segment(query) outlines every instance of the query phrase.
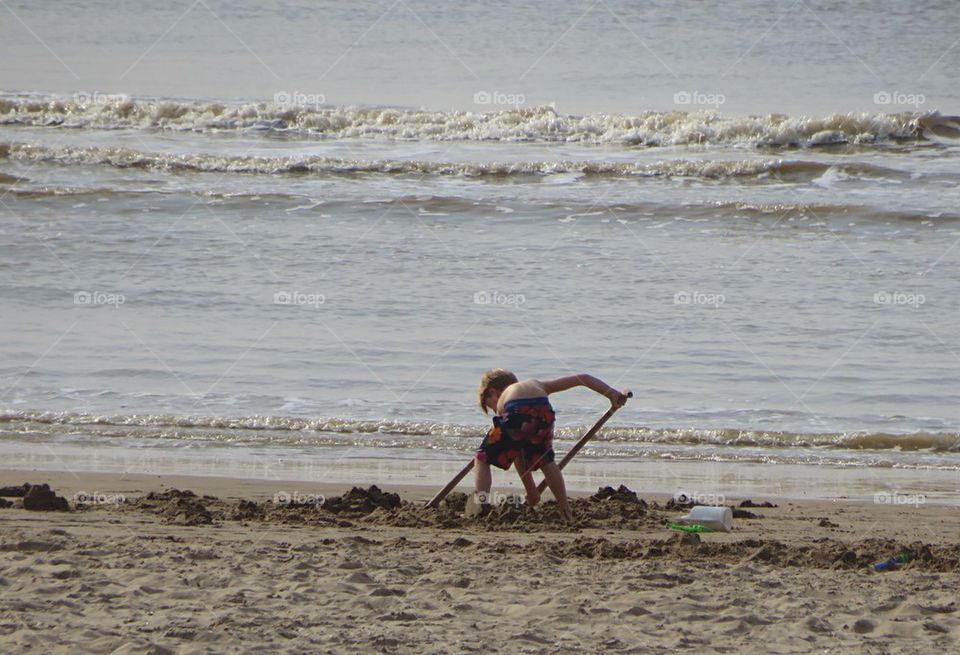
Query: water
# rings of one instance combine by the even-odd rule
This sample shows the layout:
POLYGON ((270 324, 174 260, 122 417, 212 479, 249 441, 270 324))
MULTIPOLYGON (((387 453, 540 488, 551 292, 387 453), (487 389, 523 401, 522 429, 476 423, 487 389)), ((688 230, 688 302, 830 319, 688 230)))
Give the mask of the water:
POLYGON ((169 2, 68 2, 15 0, 5 3, 19 19, 6 12, 0 25, 0 56, 19 65, 4 70, 3 88, 22 91, 123 93, 188 98, 271 99, 278 93, 320 96, 330 105, 381 105, 454 109, 474 108, 475 93, 508 102, 522 95, 527 107, 555 103, 563 113, 624 112, 676 109, 675 95, 685 93, 706 103, 723 99, 722 110, 732 115, 777 113, 815 115, 852 111, 876 111, 875 95, 887 93, 891 102, 882 111, 942 110, 956 112, 960 92, 951 73, 957 62, 954 4, 943 0, 923 0, 906 5, 895 0, 847 2, 840 6, 827 0, 675 3, 662 0, 640 3, 623 0, 512 3, 503 0, 481 3, 380 0, 369 2, 289 0, 275 3, 176 0, 169 2))
MULTIPOLYGON (((476 408, 475 387, 482 370, 499 365, 536 378, 588 371, 636 396, 578 458, 574 487, 627 479, 669 490, 704 476, 727 491, 748 488, 781 493, 852 470, 845 493, 911 488, 951 503, 960 499, 956 265, 960 250, 958 97, 946 74, 955 62, 949 5, 920 4, 904 14, 894 5, 754 4, 662 9, 617 3, 430 5, 421 3, 305 5, 103 3, 85 8, 68 27, 54 3, 14 4, 0 28, 0 54, 17 63, 0 77, 0 324, 0 433, 8 466, 331 478, 341 464, 380 478, 436 483, 468 457, 489 421, 476 408)), ((578 389, 556 397, 562 452, 605 410, 605 399, 578 389)))

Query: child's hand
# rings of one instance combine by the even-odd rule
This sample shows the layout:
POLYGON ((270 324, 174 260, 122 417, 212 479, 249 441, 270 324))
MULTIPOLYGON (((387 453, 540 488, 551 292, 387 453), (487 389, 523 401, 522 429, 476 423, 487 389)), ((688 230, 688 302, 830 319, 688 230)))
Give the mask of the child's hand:
POLYGON ((613 408, 620 408, 626 403, 628 398, 633 396, 631 392, 621 392, 612 388, 605 394, 610 401, 613 408))

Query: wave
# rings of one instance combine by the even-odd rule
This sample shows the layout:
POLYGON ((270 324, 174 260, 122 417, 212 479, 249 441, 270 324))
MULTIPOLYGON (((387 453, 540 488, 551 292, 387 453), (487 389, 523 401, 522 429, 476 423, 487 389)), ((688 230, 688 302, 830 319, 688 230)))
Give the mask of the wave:
MULTIPOLYGON (((304 444, 304 433, 319 433, 477 439, 483 436, 487 426, 468 425, 422 421, 384 420, 359 420, 347 418, 313 418, 273 416, 244 416, 232 417, 135 414, 121 415, 21 410, 0 412, 0 425, 5 433, 41 431, 43 426, 131 428, 112 432, 111 436, 144 436, 138 428, 160 428, 162 436, 183 439, 260 442, 258 433, 269 431, 273 443, 304 444), (232 431, 227 439, 218 439, 207 431, 232 431)), ((960 454, 960 433, 925 433, 901 434, 854 432, 832 433, 808 433, 730 429, 656 428, 637 426, 613 426, 604 429, 595 439, 600 443, 619 444, 703 445, 723 447, 753 447, 783 449, 811 448, 882 451, 895 450, 906 452, 921 451, 960 454)), ((558 428, 556 438, 571 440, 582 435, 587 426, 558 428)), ((422 447, 424 440, 418 439, 411 444, 422 447)), ((392 442, 394 446, 403 447, 401 440, 392 442)))
POLYGON ((451 112, 381 108, 309 106, 290 106, 267 103, 234 104, 77 94, 72 98, 0 95, 0 125, 40 126, 91 129, 167 130, 201 132, 256 132, 279 133, 327 139, 379 139, 413 141, 475 141, 554 142, 648 146, 737 144, 761 147, 808 147, 839 144, 868 145, 900 141, 949 140, 960 137, 960 119, 932 112, 888 114, 846 113, 820 117, 792 117, 780 114, 731 118, 713 112, 647 111, 632 115, 612 114, 560 115, 549 105, 487 113, 458 111, 451 112))
POLYGON ((835 169, 842 169, 847 175, 859 177, 904 177, 904 172, 865 163, 833 164, 775 159, 711 160, 671 160, 646 163, 587 161, 453 162, 410 160, 354 160, 314 156, 280 156, 276 157, 154 153, 126 148, 116 148, 47 146, 19 143, 0 143, 0 157, 28 163, 46 163, 69 166, 106 166, 124 169, 275 175, 285 174, 354 175, 364 174, 453 176, 487 178, 541 177, 551 175, 576 175, 586 177, 633 178, 656 177, 681 177, 715 179, 752 177, 786 182, 811 181, 835 169))
POLYGON ((0 423, 27 422, 37 424, 91 426, 185 428, 207 429, 292 431, 307 431, 343 433, 385 433, 399 435, 442 435, 458 434, 460 429, 466 429, 471 437, 483 433, 476 428, 429 422, 355 420, 334 418, 314 419, 295 417, 269 416, 223 417, 137 414, 125 415, 102 415, 83 413, 21 410, 0 413, 0 423))
POLYGON ((11 184, 15 183, 26 182, 27 180, 26 178, 0 173, 0 184, 11 184))
MULTIPOLYGON (((680 214, 687 220, 727 218, 734 220, 745 218, 759 220, 770 219, 778 222, 785 217, 795 217, 815 225, 828 220, 848 220, 855 216, 859 221, 918 223, 935 222, 939 225, 960 221, 960 214, 942 211, 918 211, 872 208, 867 211, 850 205, 815 203, 758 203, 717 201, 708 203, 682 204, 613 202, 609 203, 591 203, 590 210, 600 216, 609 218, 611 212, 619 219, 659 221, 664 215, 675 219, 680 214)), ((318 199, 298 193, 240 193, 206 190, 194 192, 197 198, 240 205, 252 203, 259 207, 267 200, 288 205, 285 212, 312 211, 317 213, 356 209, 356 201, 331 198, 318 199)), ((427 212, 447 213, 483 211, 509 213, 514 211, 514 207, 505 207, 502 201, 486 202, 458 196, 430 195, 404 195, 393 198, 364 201, 364 206, 386 208, 397 204, 427 212)), ((183 192, 160 189, 132 189, 64 187, 45 184, 37 187, 11 187, 4 190, 7 195, 20 199, 33 200, 64 197, 73 202, 87 198, 104 199, 160 195, 178 195, 183 192)), ((527 212, 540 211, 570 214, 570 204, 547 203, 525 208, 527 212)))

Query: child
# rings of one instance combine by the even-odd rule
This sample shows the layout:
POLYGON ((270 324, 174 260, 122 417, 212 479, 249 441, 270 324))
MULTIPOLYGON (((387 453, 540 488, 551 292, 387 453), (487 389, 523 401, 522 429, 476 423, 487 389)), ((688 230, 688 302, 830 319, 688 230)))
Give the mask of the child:
POLYGON ((491 369, 482 376, 479 391, 479 403, 485 414, 489 408, 494 408, 493 426, 487 434, 476 454, 475 469, 476 495, 483 499, 489 494, 492 482, 490 464, 507 471, 514 464, 526 491, 526 503, 532 507, 539 502, 540 496, 531 472, 541 470, 559 506, 561 517, 567 521, 573 520, 562 475, 556 463, 552 444, 555 415, 547 397, 553 393, 579 386, 584 386, 607 397, 613 407, 622 407, 628 397, 595 377, 585 374, 564 377, 546 381, 531 379, 520 382, 513 373, 504 369, 491 369))

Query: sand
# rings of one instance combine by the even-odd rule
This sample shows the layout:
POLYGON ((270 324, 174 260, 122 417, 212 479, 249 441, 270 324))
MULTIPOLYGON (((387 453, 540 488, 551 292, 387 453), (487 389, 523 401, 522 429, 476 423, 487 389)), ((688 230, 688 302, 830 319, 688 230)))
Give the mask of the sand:
POLYGON ((45 483, 70 502, 71 512, 0 508, 0 652, 37 653, 351 653, 666 653, 675 652, 780 653, 951 653, 960 650, 960 510, 954 507, 817 502, 753 497, 777 506, 740 508, 734 532, 685 536, 663 525, 686 511, 667 499, 621 489, 574 500, 575 524, 562 525, 552 502, 536 509, 506 504, 477 519, 463 519, 460 494, 436 511, 421 507, 435 489, 409 487, 384 489, 229 479, 0 471, 0 486, 45 483), (870 565, 908 549, 918 558, 891 571, 876 573, 870 565), (75 494, 83 491, 90 503, 77 505, 75 494))

